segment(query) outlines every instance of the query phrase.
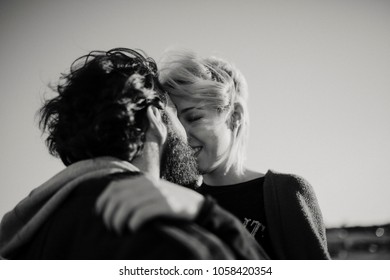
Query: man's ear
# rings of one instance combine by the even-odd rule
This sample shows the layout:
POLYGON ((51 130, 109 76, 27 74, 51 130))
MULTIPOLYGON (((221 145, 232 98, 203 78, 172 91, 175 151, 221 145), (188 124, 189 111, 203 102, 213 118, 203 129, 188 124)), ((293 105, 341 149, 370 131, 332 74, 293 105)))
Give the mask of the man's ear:
POLYGON ((165 142, 167 137, 167 128, 165 124, 163 123, 161 115, 161 111, 151 104, 147 109, 147 116, 149 123, 149 127, 146 133, 146 141, 155 142, 162 146, 165 142))
POLYGON ((241 125, 243 118, 243 108, 241 104, 239 103, 235 103, 234 105, 234 109, 230 117, 230 127, 232 130, 236 129, 241 125))

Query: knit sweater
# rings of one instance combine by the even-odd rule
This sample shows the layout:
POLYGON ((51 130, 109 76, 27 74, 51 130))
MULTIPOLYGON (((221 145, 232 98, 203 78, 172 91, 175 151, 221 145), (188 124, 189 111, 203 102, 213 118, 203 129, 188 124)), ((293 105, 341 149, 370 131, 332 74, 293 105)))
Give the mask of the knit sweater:
POLYGON ((307 181, 297 175, 285 174, 276 172, 271 170, 266 173, 264 183, 264 194, 265 212, 274 253, 278 259, 331 259, 327 247, 326 233, 321 211, 313 189, 307 181))

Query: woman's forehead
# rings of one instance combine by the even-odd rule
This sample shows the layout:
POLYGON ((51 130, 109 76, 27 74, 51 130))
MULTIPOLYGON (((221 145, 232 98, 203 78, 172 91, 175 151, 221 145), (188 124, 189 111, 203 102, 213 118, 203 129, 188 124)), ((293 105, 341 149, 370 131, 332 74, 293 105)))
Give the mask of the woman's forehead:
POLYGON ((179 97, 175 96, 170 96, 170 101, 172 104, 177 110, 178 114, 182 114, 193 109, 201 110, 204 109, 204 105, 202 105, 200 101, 195 99, 179 97))

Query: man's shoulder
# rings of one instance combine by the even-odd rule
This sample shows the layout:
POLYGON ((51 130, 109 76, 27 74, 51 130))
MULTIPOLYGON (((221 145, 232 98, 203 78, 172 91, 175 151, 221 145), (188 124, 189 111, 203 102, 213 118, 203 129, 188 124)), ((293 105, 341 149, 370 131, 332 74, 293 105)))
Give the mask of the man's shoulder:
POLYGON ((96 197, 100 195, 100 194, 111 182, 116 180, 120 180, 133 177, 139 174, 138 172, 134 172, 126 171, 128 172, 116 173, 101 177, 93 178, 86 180, 82 182, 74 189, 69 197, 73 198, 81 196, 83 197, 88 196, 96 197))
POLYGON ((232 258, 231 253, 222 242, 211 233, 191 222, 173 221, 166 219, 158 219, 148 223, 135 232, 125 231, 120 235, 105 226, 102 216, 97 214, 95 210, 95 204, 98 197, 113 180, 123 179, 134 174, 123 174, 119 176, 110 176, 102 178, 96 178, 85 181, 72 191, 62 205, 55 210, 37 233, 28 248, 27 258, 60 259, 221 259, 232 258), (30 254, 38 250, 44 253, 40 255, 30 254))

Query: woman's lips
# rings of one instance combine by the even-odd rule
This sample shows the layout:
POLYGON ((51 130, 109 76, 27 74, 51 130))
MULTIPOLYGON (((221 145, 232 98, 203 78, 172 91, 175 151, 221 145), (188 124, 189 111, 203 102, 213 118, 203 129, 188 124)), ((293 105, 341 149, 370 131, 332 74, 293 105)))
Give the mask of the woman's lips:
POLYGON ((192 148, 194 151, 194 156, 197 157, 201 151, 202 149, 203 148, 199 146, 197 147, 192 147, 192 148))

